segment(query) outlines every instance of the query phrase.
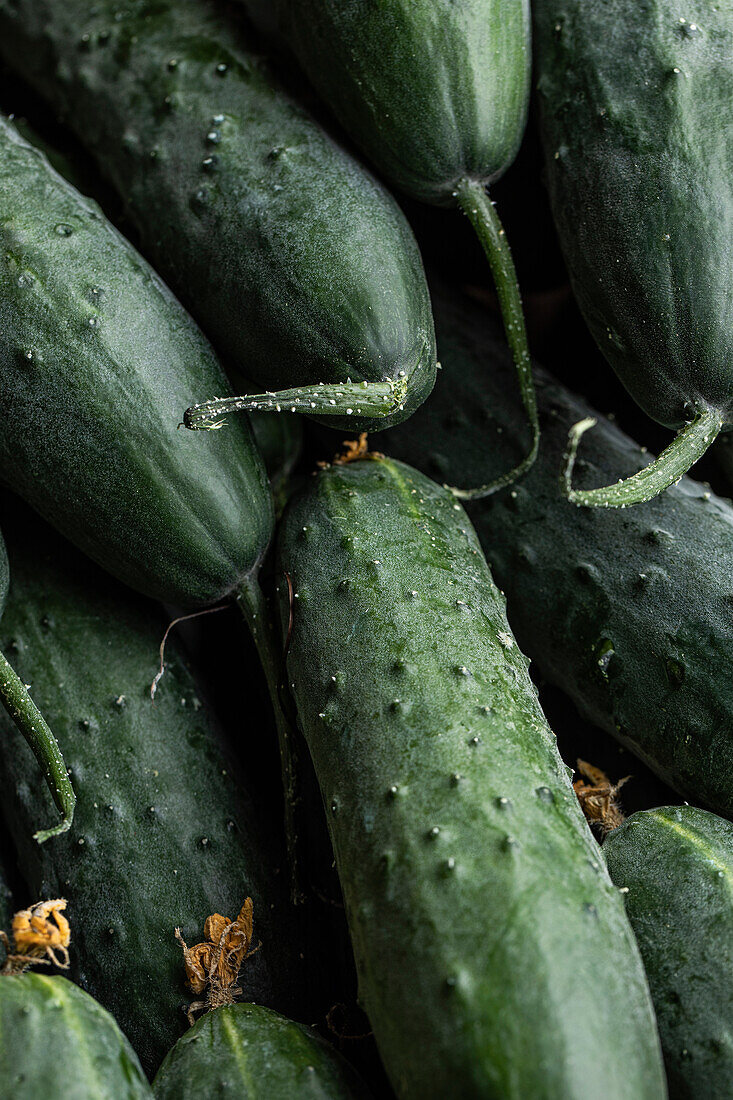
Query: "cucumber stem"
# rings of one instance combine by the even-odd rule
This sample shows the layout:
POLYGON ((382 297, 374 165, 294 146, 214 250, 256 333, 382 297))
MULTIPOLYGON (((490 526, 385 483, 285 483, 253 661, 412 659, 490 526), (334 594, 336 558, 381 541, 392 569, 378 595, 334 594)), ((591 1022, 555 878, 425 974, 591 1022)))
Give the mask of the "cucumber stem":
POLYGON ((354 382, 309 385, 292 389, 233 397, 220 398, 192 406, 185 411, 183 425, 192 430, 221 428, 223 422, 219 418, 227 413, 248 411, 267 412, 288 412, 321 415, 388 417, 400 409, 404 403, 407 387, 407 379, 403 372, 399 379, 380 382, 354 382))
POLYGON ((672 442, 659 456, 637 473, 608 486, 582 490, 572 489, 572 478, 579 442, 585 432, 596 424, 595 418, 587 418, 577 423, 570 429, 561 478, 561 485, 568 500, 580 506, 607 507, 623 507, 648 501, 678 481, 705 453, 722 428, 722 416, 717 410, 707 409, 699 412, 675 437, 672 442))
POLYGON ((282 701, 283 674, 284 668, 266 599, 259 583, 255 578, 243 583, 237 593, 237 604, 246 622, 256 646, 267 684, 275 719, 281 764, 284 805, 284 826, 291 878, 291 895, 294 903, 299 903, 303 898, 297 861, 297 841, 296 810, 299 800, 296 733, 293 723, 286 714, 282 701))
POLYGON ((33 837, 39 844, 68 830, 73 820, 76 798, 58 742, 30 696, 27 689, 0 651, 0 701, 27 742, 42 770, 55 804, 62 816, 62 821, 54 827, 36 832, 33 837))
POLYGON ((472 489, 449 487, 456 497, 466 500, 481 499, 512 483, 529 469, 537 458, 540 430, 529 348, 519 287, 515 267, 504 229, 495 208, 482 183, 476 180, 465 178, 459 182, 454 194, 458 204, 470 221, 486 254, 495 284, 507 341, 512 354, 523 404, 527 414, 532 433, 532 444, 526 457, 515 467, 488 484, 472 489))

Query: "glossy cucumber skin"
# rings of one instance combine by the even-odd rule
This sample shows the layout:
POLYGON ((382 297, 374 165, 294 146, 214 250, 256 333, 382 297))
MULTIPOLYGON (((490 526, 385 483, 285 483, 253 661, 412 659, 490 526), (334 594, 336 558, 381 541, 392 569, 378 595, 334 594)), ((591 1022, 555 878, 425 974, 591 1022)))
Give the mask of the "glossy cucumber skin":
POLYGON ((148 1100, 153 1095, 135 1053, 111 1016, 85 992, 63 977, 31 971, 20 976, 0 976, 0 1100, 36 1100, 63 1096, 65 1100, 148 1100))
MULTIPOLYGON (((284 856, 277 830, 258 821, 253 795, 262 777, 240 772, 230 756, 219 725, 204 704, 172 636, 166 646, 166 670, 152 706, 149 691, 166 622, 154 606, 138 598, 71 550, 39 523, 11 545, 13 572, 11 592, 0 627, 0 649, 9 654, 53 726, 72 775, 78 799, 73 831, 39 848, 28 826, 49 810, 49 796, 38 778, 33 759, 8 717, 0 714, 0 767, 4 796, 2 809, 19 856, 19 864, 32 898, 67 897, 72 928, 72 977, 114 1014, 148 1071, 153 1071, 187 1024, 182 1010, 194 997, 185 985, 181 950, 173 935, 177 925, 190 945, 201 939, 204 920, 212 912, 235 916, 247 895, 253 897, 256 938, 263 946, 243 967, 242 984, 247 996, 287 1011, 301 1010, 295 993, 302 978, 282 867, 284 856)), ((252 735, 244 721, 241 736, 252 735)))
MULTIPOLYGON (((317 475, 288 505, 278 537, 279 574, 288 573, 293 585, 293 623, 287 658, 289 681, 323 795, 356 959, 360 997, 394 1088, 399 1097, 587 1097, 589 1074, 603 1080, 608 1097, 664 1096, 659 1050, 648 992, 621 898, 607 879, 597 846, 588 831, 527 673, 527 663, 514 641, 475 534, 453 496, 410 468, 383 458, 331 467, 317 475), (578 977, 570 958, 582 968, 586 959, 607 993, 601 1001, 578 977)), ((280 587, 283 630, 291 617, 284 584, 280 587)))
MULTIPOLYGON (((412 377, 406 406, 392 420, 407 416, 431 390, 435 376, 435 346, 430 303, 418 249, 405 218, 386 190, 277 86, 237 33, 202 0, 131 0, 121 13, 117 0, 103 0, 92 9, 82 0, 60 5, 53 0, 1 0, 0 5, 0 49, 6 61, 54 104, 122 195, 148 258, 170 283, 220 351, 263 388, 280 389, 309 382, 396 378, 401 369, 412 377)), ((217 394, 203 386, 179 409, 217 394)), ((354 417, 342 422, 366 428, 354 417)))
POLYGON ((245 419, 232 423, 222 438, 176 430, 183 409, 203 387, 226 391, 226 382, 212 351, 187 314, 148 265, 110 224, 93 201, 83 197, 51 169, 46 160, 0 119, 0 184, 3 196, 0 242, 0 412, 5 426, 0 438, 0 476, 83 550, 133 587, 178 605, 195 606, 220 600, 253 572, 265 550, 272 527, 272 505, 264 469, 245 419))
MULTIPOLYGON (((535 371, 543 439, 538 460, 522 483, 468 508, 498 585, 506 592, 510 622, 521 646, 543 675, 571 695, 583 717, 615 736, 683 796, 733 818, 733 586, 733 507, 687 477, 660 498, 625 510, 579 508, 566 501, 558 480, 569 427, 589 414, 599 422, 586 436, 577 470, 580 483, 589 487, 635 471, 649 459, 631 439, 537 367, 535 371)), ((409 423, 373 439, 373 446, 419 466, 439 481, 464 485, 484 484, 522 454, 529 436, 502 336, 481 307, 436 290, 433 294, 442 371, 434 399, 409 423)))
POLYGON ((694 0, 682 8, 673 0, 537 0, 533 5, 537 77, 548 183, 555 221, 575 293, 597 343, 632 396, 648 414, 669 427, 680 428, 694 409, 714 407, 730 422, 733 401, 733 78, 733 2, 694 0))
POLYGON ((167 1056, 154 1080, 154 1094, 158 1100, 217 1100, 236 1096, 237 1100, 291 1100, 296 1097, 305 1100, 369 1100, 367 1090, 353 1069, 334 1049, 312 1030, 258 1005, 240 1003, 208 1012, 180 1039, 167 1056))
POLYGON ((693 806, 675 806, 637 812, 606 839, 603 849, 611 876, 616 885, 627 889, 626 908, 639 945, 655 1005, 671 1098, 726 1100, 733 1094, 733 824, 693 806))
POLYGON ((467 177, 489 184, 503 174, 516 155, 524 132, 530 91, 530 17, 528 0, 462 0, 459 4, 437 0, 345 0, 280 0, 284 33, 312 82, 353 138, 391 182, 414 197, 437 204, 451 204, 458 180, 467 177))

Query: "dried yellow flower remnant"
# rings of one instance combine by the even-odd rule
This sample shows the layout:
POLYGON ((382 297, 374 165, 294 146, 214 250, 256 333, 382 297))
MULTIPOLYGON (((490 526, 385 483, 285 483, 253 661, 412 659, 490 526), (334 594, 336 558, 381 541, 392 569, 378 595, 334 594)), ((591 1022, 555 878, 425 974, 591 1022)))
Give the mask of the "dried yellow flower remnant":
POLYGON ((70 925, 63 913, 67 905, 65 898, 38 902, 29 908, 16 913, 12 922, 12 950, 9 938, 4 932, 0 932, 0 941, 5 945, 6 957, 2 973, 19 973, 32 965, 45 965, 52 964, 62 969, 69 968, 70 925))
MULTIPOLYGON (((382 453, 375 451, 369 451, 367 433, 363 432, 359 436, 358 440, 344 440, 343 445, 345 449, 342 453, 335 456, 332 462, 333 465, 344 465, 356 460, 373 458, 377 459, 385 457, 382 453)), ((330 464, 326 462, 317 462, 318 468, 327 468, 330 464)))
POLYGON ((242 963, 259 948, 251 948, 253 932, 253 908, 251 898, 247 898, 235 921, 216 913, 207 917, 204 927, 204 941, 188 949, 179 929, 174 930, 176 937, 182 947, 187 980, 194 993, 199 994, 206 992, 206 1000, 192 1003, 188 1011, 189 1022, 193 1024, 195 1011, 233 1003, 235 996, 242 991, 236 984, 242 963))
POLYGON ((587 820, 592 824, 598 825, 604 836, 622 824, 625 818, 617 798, 618 792, 631 776, 626 776, 614 785, 602 770, 578 758, 576 767, 583 778, 574 781, 573 787, 587 820))

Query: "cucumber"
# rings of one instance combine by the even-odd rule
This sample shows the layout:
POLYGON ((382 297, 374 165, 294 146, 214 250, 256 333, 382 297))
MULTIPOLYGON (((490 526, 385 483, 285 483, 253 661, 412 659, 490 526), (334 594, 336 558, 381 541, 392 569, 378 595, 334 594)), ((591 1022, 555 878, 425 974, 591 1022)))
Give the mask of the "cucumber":
POLYGON ((27 973, 17 976, 0 976, 0 1097, 4 1100, 35 1100, 64 1096, 64 1100, 146 1100, 153 1095, 135 1053, 112 1017, 86 993, 61 976, 36 973, 27 973))
MULTIPOLYGON (((513 354, 526 413, 532 428, 532 446, 517 467, 470 494, 471 498, 487 495, 523 474, 536 458, 539 434, 529 352, 519 289, 510 249, 494 205, 485 189, 502 176, 518 152, 527 119, 531 69, 529 0, 419 0, 359 3, 336 0, 278 0, 283 32, 310 79, 352 137, 389 181, 413 197, 435 204, 459 206, 468 217, 486 253, 496 285, 508 342, 513 354)), ((243 0, 246 6, 260 7, 257 0, 243 0)))
POLYGON ((87 553, 134 587, 177 605, 195 607, 216 602, 254 575, 270 536, 274 517, 265 472, 244 419, 220 437, 196 439, 176 428, 183 407, 200 386, 227 387, 211 348, 153 271, 103 217, 97 205, 79 194, 50 168, 46 160, 0 119, 0 185, 3 195, 0 265, 0 413, 5 425, 0 441, 0 476, 87 553))
POLYGON ((265 413, 251 413, 249 417, 254 437, 268 475, 276 508, 281 510, 287 497, 289 479, 300 457, 303 444, 302 422, 297 418, 278 417, 265 413))
MULTIPOLYGON (((215 718, 201 701, 197 686, 171 638, 166 648, 166 671, 151 705, 150 684, 165 623, 155 608, 108 578, 37 522, 10 544, 14 583, 0 629, 0 637, 56 728, 79 793, 74 831, 39 849, 27 836, 29 824, 48 809, 48 800, 8 720, 0 715, 0 766, 5 794, 2 810, 18 851, 20 867, 32 896, 67 897, 73 924, 72 977, 116 1016, 148 1071, 153 1071, 185 1026, 184 1005, 192 999, 184 986, 180 950, 173 936, 176 925, 193 941, 210 912, 238 912, 247 894, 253 897, 256 939, 263 946, 246 964, 241 976, 247 996, 287 1011, 300 1011, 298 933, 292 926, 278 829, 264 819, 254 800, 264 778, 252 765, 243 778, 230 758, 215 718)), ((244 672, 241 691, 257 690, 244 672)))
MULTIPOLYGON (((546 678, 570 694, 584 718, 614 735, 681 795, 733 818, 733 621, 730 610, 733 563, 733 507, 687 477, 661 498, 625 511, 577 508, 565 500, 556 475, 570 425, 591 415, 598 420, 584 458, 583 479, 592 482, 618 471, 632 475, 646 459, 640 448, 618 429, 536 367, 543 445, 539 460, 523 485, 471 508, 471 516, 498 583, 507 594, 510 621, 521 646, 546 678)), ((416 418, 383 436, 374 436, 374 445, 418 466, 440 480, 485 481, 521 454, 528 439, 521 406, 511 387, 511 367, 498 331, 481 308, 435 287, 434 296, 442 370, 441 387, 416 418)))
MULTIPOLYGON (((302 446, 302 424, 299 418, 285 417, 274 417, 266 413, 251 413, 249 418, 256 444, 265 466, 274 496, 280 498, 285 490, 285 484, 300 454, 302 446)), ((13 125, 22 138, 45 154, 51 166, 77 190, 93 198, 102 205, 110 200, 100 180, 87 164, 80 165, 77 158, 45 139, 26 119, 13 118, 13 125)), ((236 372, 232 372, 232 381, 240 386, 248 387, 242 377, 236 372)), ((256 388, 249 384, 249 390, 256 388)))
MULTIPOLYGON (((73 822, 76 798, 59 745, 43 716, 32 700, 26 686, 0 650, 0 702, 32 750, 42 771, 56 807, 62 816, 62 821, 55 826, 35 833, 34 838, 41 843, 68 830, 73 822)), ((9 566, 4 542, 0 534, 0 617, 6 601, 9 583, 9 566)))
POLYGON ((608 1097, 662 1097, 665 1091, 651 1002, 621 898, 606 874, 541 710, 474 532, 455 497, 406 465, 376 457, 319 472, 286 508, 278 540, 278 571, 293 583, 292 619, 286 584, 280 584, 289 681, 321 787, 353 942, 360 992, 388 1075, 399 1097, 587 1097, 591 1080, 601 1080, 608 1097), (578 982, 577 970, 593 972, 593 983, 578 982))
MULTIPOLYGON (((224 354, 263 388, 286 390, 286 398, 252 395, 224 408, 291 407, 333 416, 339 424, 362 428, 407 417, 432 389, 436 370, 432 314, 419 252, 406 220, 388 193, 280 89, 237 31, 202 0, 136 0, 121 9, 117 0, 103 0, 92 7, 83 0, 72 0, 61 7, 53 0, 0 0, 0 53, 9 66, 28 80, 62 114, 122 196, 146 254, 224 354)), ((214 396, 218 388, 200 380, 180 407, 176 420, 193 400, 214 396)), ((220 406, 191 411, 186 423, 210 425, 220 406)))
POLYGON ((291 1100, 296 1097, 330 1100, 368 1099, 369 1094, 356 1073, 338 1053, 312 1030, 258 1005, 236 1004, 209 1011, 180 1039, 168 1054, 155 1078, 153 1090, 157 1100, 217 1100, 234 1096, 239 1100, 257 1100, 265 1096, 272 1100, 291 1100))
POLYGON ((656 1010, 671 1098, 726 1100, 733 1094, 733 824, 692 806, 674 806, 637 812, 609 836, 602 847, 613 882, 625 890, 626 908, 642 954, 656 1010))
POLYGON ((733 3, 693 0, 682 9, 674 0, 639 3, 635 0, 538 0, 534 5, 536 62, 548 183, 555 221, 575 293, 594 338, 630 394, 651 418, 679 432, 669 447, 648 468, 623 483, 569 492, 577 504, 613 506, 646 500, 677 480, 704 452, 721 429, 731 428, 733 407, 733 173, 733 3))

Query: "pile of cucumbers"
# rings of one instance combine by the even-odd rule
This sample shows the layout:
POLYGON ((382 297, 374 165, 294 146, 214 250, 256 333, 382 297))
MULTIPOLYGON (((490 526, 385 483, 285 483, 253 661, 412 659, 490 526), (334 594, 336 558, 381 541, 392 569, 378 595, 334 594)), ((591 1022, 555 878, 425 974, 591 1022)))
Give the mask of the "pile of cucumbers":
POLYGON ((733 1097, 733 502, 733 465, 724 436, 733 419, 733 1, 597 0, 0 0, 0 815, 0 1100, 395 1098, 410 1100, 703 1100, 733 1097), (559 248, 548 256, 536 238, 537 213, 553 229, 559 248))

